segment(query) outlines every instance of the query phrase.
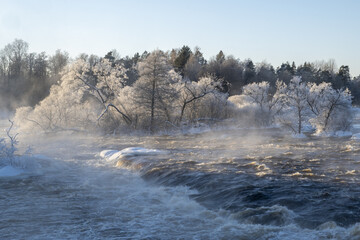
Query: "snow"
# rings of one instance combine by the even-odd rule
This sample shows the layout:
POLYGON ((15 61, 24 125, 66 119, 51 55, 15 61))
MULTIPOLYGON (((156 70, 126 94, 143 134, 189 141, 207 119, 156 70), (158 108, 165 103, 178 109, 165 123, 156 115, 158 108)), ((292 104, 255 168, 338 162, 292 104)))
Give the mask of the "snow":
POLYGON ((360 140, 360 133, 356 133, 358 134, 353 134, 351 138, 352 139, 356 140, 360 140))
POLYGON ((349 137, 353 136, 353 133, 349 131, 338 131, 334 132, 321 132, 313 134, 316 136, 323 137, 349 137))
POLYGON ((0 177, 7 177, 16 176, 22 174, 24 171, 21 169, 15 168, 11 166, 7 166, 0 168, 0 177))
POLYGON ((297 139, 301 139, 306 138, 306 137, 307 136, 302 133, 298 133, 296 134, 292 134, 292 137, 297 139))
POLYGON ((334 137, 351 137, 353 135, 352 132, 348 131, 337 131, 334 133, 334 137))
POLYGON ((100 153, 100 157, 105 158, 109 158, 114 155, 114 154, 120 152, 117 150, 105 150, 101 152, 100 153))
POLYGON ((126 148, 120 151, 114 150, 104 150, 100 152, 100 156, 103 158, 105 158, 111 161, 116 160, 123 157, 142 156, 151 155, 155 155, 162 154, 165 152, 157 149, 150 149, 139 147, 128 147, 130 148, 126 148))

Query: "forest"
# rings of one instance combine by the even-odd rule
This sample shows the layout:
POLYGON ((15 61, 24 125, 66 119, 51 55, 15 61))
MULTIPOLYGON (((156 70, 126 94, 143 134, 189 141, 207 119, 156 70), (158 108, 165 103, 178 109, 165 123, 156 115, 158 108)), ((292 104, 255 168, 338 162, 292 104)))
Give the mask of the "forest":
POLYGON ((342 64, 338 70, 334 60, 312 62, 306 62, 297 66, 294 62, 286 62, 275 68, 267 62, 255 63, 250 59, 240 60, 221 51, 215 56, 206 60, 198 46, 192 50, 187 46, 166 51, 158 50, 123 57, 115 50, 110 51, 104 56, 81 54, 73 60, 66 51, 57 50, 52 56, 44 53, 29 53, 29 44, 17 38, 0 50, 0 109, 15 112, 14 121, 24 129, 38 129, 45 132, 66 130, 115 132, 144 131, 151 133, 172 129, 178 129, 203 122, 219 122, 225 119, 237 119, 245 126, 271 126, 275 124, 282 126, 295 134, 300 134, 309 129, 317 133, 326 133, 349 130, 352 119, 352 105, 360 104, 360 76, 351 77, 349 67, 342 64))

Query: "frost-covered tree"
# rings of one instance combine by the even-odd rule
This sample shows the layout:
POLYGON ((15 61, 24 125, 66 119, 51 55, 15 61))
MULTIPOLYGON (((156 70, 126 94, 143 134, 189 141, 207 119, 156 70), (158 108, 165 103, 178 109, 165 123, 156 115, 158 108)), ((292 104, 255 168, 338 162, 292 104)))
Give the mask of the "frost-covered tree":
POLYGON ((278 87, 277 92, 277 97, 280 98, 284 105, 282 114, 278 117, 278 121, 284 126, 292 130, 296 134, 301 134, 303 129, 304 123, 308 121, 310 112, 309 106, 307 101, 309 94, 309 88, 306 84, 301 81, 301 77, 295 77, 290 80, 289 86, 285 87, 285 85, 280 85, 283 87, 278 87))
POLYGON ((15 119, 17 123, 23 123, 22 128, 27 126, 31 129, 34 129, 39 126, 43 131, 56 131, 58 130, 78 127, 79 129, 88 125, 83 123, 85 122, 81 115, 88 109, 85 106, 85 98, 86 89, 84 86, 83 82, 77 79, 76 75, 80 69, 85 69, 86 65, 82 62, 78 61, 71 66, 63 76, 59 85, 54 85, 51 87, 49 96, 47 97, 34 107, 26 107, 18 108, 16 112, 15 119))
POLYGON ((314 116, 314 117, 309 120, 313 127, 315 127, 318 133, 327 132, 331 132, 341 130, 343 131, 348 130, 352 121, 352 112, 351 107, 352 97, 350 91, 347 89, 341 89, 339 90, 333 89, 330 83, 322 83, 318 85, 314 83, 309 85, 309 89, 310 93, 308 97, 308 104, 314 116))
MULTIPOLYGON (((263 82, 259 83, 255 83, 249 84, 243 87, 243 94, 246 98, 244 100, 254 104, 257 106, 257 109, 254 109, 255 116, 255 120, 259 125, 266 126, 272 123, 274 116, 277 115, 282 108, 281 99, 279 95, 279 90, 276 95, 271 94, 271 88, 269 82, 263 82)), ((279 83, 278 87, 282 86, 279 83)))
MULTIPOLYGON (((221 93, 219 91, 221 88, 221 83, 214 78, 216 77, 211 76, 201 77, 198 82, 186 81, 181 82, 178 86, 179 96, 178 100, 181 110, 179 120, 180 124, 182 122, 185 112, 190 104, 192 108, 187 112, 192 112, 201 102, 202 99, 211 94, 215 97, 220 97, 221 93)), ((192 120, 189 113, 188 120, 192 120)))
POLYGON ((45 131, 53 131, 72 128, 83 129, 91 127, 94 128, 98 118, 102 120, 104 126, 108 129, 113 129, 119 126, 120 122, 119 115, 127 124, 131 124, 131 121, 123 111, 117 101, 119 93, 119 89, 123 87, 124 69, 120 66, 114 65, 105 59, 101 61, 93 67, 87 62, 82 59, 78 59, 64 73, 58 85, 53 85, 48 96, 32 109, 31 107, 26 107, 18 109, 16 113, 17 122, 24 120, 45 131), (114 109, 114 113, 109 110, 114 109))
POLYGON ((48 67, 50 76, 50 82, 53 83, 57 83, 61 78, 61 73, 69 63, 69 55, 67 52, 63 52, 60 50, 56 50, 55 54, 49 57, 48 63, 48 67))
POLYGON ((187 78, 191 80, 192 81, 198 81, 204 69, 205 64, 206 66, 206 61, 204 57, 203 58, 203 53, 201 52, 199 47, 195 47, 193 55, 192 52, 190 56, 190 57, 185 65, 184 72, 184 78, 187 78))
POLYGON ((120 90, 124 87, 126 80, 125 68, 121 64, 117 64, 106 58, 104 58, 92 67, 90 64, 80 60, 80 64, 74 72, 75 78, 79 80, 86 85, 88 93, 95 97, 103 107, 103 111, 100 116, 99 119, 103 117, 107 113, 107 117, 105 120, 105 125, 110 128, 114 129, 120 125, 120 121, 116 114, 119 114, 124 121, 129 125, 130 125, 132 121, 126 113, 121 101, 117 101, 120 94, 120 90), (110 108, 115 111, 114 113, 109 110, 110 108))
POLYGON ((172 122, 172 116, 171 112, 177 93, 175 84, 179 81, 180 77, 179 75, 175 73, 172 67, 169 63, 168 59, 164 52, 157 50, 151 53, 146 59, 138 63, 139 79, 134 83, 133 87, 134 89, 132 99, 133 103, 137 106, 139 113, 138 117, 142 119, 141 121, 144 126, 149 128, 150 132, 154 132, 156 125, 160 125, 167 121, 172 122))
POLYGON ((184 78, 187 78, 192 81, 197 81, 201 72, 202 68, 202 66, 199 62, 199 60, 195 55, 191 55, 186 64, 184 68, 184 78))

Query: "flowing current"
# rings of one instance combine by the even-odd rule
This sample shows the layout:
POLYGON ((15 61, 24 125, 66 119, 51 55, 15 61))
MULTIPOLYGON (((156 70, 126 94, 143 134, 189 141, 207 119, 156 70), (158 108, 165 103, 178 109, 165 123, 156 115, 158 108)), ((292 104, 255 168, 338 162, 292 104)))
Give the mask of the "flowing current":
POLYGON ((216 130, 193 134, 153 136, 134 136, 102 137, 89 135, 65 134, 46 137, 42 136, 22 137, 20 151, 30 144, 32 153, 17 156, 13 163, 21 170, 20 174, 0 177, 0 239, 360 239, 360 141, 349 137, 339 138, 310 137, 301 139, 291 138, 277 129, 247 130, 234 128, 226 130, 216 130))

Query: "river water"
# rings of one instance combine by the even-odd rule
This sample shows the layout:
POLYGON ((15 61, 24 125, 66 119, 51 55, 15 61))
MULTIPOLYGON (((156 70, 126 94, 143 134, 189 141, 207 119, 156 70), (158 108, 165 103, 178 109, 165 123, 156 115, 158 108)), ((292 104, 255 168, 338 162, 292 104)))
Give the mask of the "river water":
POLYGON ((261 129, 219 129, 195 134, 151 136, 99 136, 68 133, 49 136, 37 135, 19 136, 21 153, 28 145, 32 148, 31 153, 18 156, 14 162, 24 170, 21 175, 0 178, 0 239, 360 239, 360 141, 349 138, 310 137, 302 139, 293 138, 275 128, 261 129), (142 147, 144 153, 123 155, 115 159, 104 158, 99 153, 105 149, 122 150, 131 147, 142 147), (146 154, 149 149, 157 154, 146 154))

